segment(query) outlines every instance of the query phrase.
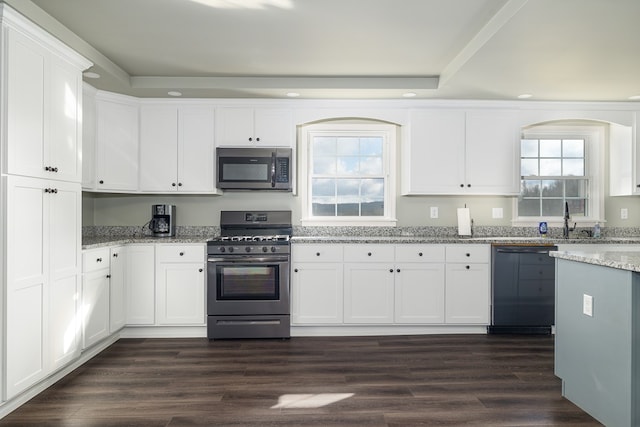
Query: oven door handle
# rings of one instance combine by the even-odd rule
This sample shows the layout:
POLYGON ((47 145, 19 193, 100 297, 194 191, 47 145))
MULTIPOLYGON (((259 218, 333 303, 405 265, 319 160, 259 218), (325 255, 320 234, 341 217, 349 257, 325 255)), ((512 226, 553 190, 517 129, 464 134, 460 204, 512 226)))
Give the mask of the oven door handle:
POLYGON ((218 258, 210 257, 206 260, 211 263, 224 263, 231 264, 238 263, 257 262, 261 263, 270 262, 285 262, 289 261, 289 256, 275 257, 266 257, 244 256, 239 256, 241 257, 231 259, 229 258, 218 258))

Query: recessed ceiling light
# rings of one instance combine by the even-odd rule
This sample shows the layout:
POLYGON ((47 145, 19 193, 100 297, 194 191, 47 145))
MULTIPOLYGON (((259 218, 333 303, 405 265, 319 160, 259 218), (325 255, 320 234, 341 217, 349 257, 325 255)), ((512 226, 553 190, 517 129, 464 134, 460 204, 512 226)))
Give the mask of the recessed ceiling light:
POLYGON ((101 77, 99 73, 88 71, 83 73, 83 76, 90 79, 97 79, 101 77))
POLYGON ((418 95, 414 92, 407 92, 402 95, 402 96, 406 98, 409 98, 417 96, 418 95))
POLYGON ((634 95, 627 98, 630 100, 640 100, 640 95, 634 95))
POLYGON ((532 97, 534 95, 526 93, 525 94, 521 94, 517 96, 517 98, 522 99, 527 99, 532 97))
POLYGON ((295 92, 289 92, 285 95, 288 97, 299 97, 300 95, 299 93, 295 92))
POLYGON ((176 97, 182 96, 182 93, 178 91, 170 91, 169 90, 168 95, 176 97))

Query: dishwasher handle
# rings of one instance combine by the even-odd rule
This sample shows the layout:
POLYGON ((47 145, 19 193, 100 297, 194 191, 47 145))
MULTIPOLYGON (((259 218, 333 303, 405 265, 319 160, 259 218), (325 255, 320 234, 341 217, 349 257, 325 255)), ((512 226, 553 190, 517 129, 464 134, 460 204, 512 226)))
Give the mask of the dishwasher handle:
POLYGON ((544 248, 496 248, 496 252, 501 253, 527 254, 547 254, 551 251, 557 250, 557 247, 546 247, 544 248))

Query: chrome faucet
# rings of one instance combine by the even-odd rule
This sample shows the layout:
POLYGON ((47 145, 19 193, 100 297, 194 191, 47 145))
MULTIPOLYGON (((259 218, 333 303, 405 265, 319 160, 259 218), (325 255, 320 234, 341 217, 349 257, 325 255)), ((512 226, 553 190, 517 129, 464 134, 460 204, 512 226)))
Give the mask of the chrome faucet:
POLYGON ((569 234, 570 232, 575 230, 576 224, 575 222, 574 225, 571 229, 569 226, 570 215, 569 212, 568 202, 565 202, 564 220, 563 233, 563 238, 567 239, 569 238, 569 234))

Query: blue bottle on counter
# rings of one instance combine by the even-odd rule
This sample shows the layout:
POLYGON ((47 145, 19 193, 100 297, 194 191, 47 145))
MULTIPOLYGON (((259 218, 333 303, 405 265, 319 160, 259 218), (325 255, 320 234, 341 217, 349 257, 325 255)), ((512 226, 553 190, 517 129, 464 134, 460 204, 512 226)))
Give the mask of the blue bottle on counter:
POLYGON ((599 222, 596 222, 593 229, 593 238, 600 238, 601 236, 601 228, 599 222))
POLYGON ((540 222, 539 224, 539 228, 538 228, 540 236, 542 237, 546 237, 548 230, 548 226, 547 222, 540 222))

